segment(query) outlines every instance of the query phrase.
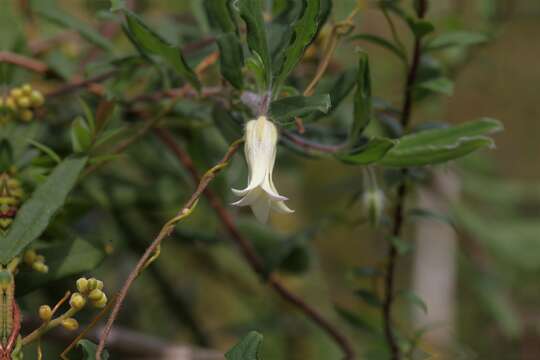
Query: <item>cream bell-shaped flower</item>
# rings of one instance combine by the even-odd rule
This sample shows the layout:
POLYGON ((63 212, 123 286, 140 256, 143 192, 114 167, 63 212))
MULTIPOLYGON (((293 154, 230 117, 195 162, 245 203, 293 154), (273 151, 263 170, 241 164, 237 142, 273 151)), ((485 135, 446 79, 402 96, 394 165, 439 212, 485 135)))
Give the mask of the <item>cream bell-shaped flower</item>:
POLYGON ((276 149, 278 137, 278 132, 274 124, 265 117, 261 115, 258 119, 248 121, 246 125, 244 150, 249 172, 248 183, 246 188, 242 190, 232 189, 235 195, 243 197, 232 205, 241 206, 250 206, 257 219, 264 223, 268 220, 270 210, 274 210, 282 213, 293 213, 294 211, 287 207, 284 202, 288 199, 278 193, 273 182, 272 176, 276 155, 276 149))

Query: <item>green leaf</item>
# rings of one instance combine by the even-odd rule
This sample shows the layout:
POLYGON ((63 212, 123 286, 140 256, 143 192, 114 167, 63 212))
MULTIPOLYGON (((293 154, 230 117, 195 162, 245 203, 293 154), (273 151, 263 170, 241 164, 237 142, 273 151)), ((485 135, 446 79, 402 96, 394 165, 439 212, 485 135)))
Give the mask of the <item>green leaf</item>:
POLYGON ((260 58, 264 68, 266 86, 270 85, 271 75, 271 65, 270 56, 264 21, 262 14, 262 7, 261 0, 238 0, 237 4, 241 17, 247 25, 247 40, 249 49, 256 57, 260 58))
POLYGON ((61 158, 59 156, 54 150, 49 147, 34 140, 30 139, 29 138, 28 143, 29 143, 47 155, 54 161, 58 164, 59 163, 61 162, 61 158))
POLYGON ((438 93, 444 94, 450 96, 453 94, 454 88, 454 82, 449 79, 445 77, 439 77, 437 78, 428 80, 420 83, 416 85, 416 87, 429 90, 433 92, 438 93))
POLYGON ((440 129, 427 130, 402 137, 397 145, 393 147, 379 163, 388 166, 396 166, 400 167, 409 166, 420 166, 440 163, 462 157, 478 149, 486 147, 493 146, 493 140, 484 135, 503 129, 501 123, 495 120, 487 118, 484 118, 479 120, 466 123, 452 127, 440 129))
POLYGON ((452 47, 465 47, 477 45, 485 43, 489 40, 488 36, 484 34, 476 32, 462 31, 456 31, 452 32, 446 32, 431 39, 425 46, 424 51, 434 51, 443 50, 452 47))
POLYGON ((0 237, 0 263, 7 264, 12 258, 16 256, 29 244, 38 238, 46 229, 53 216, 61 207, 65 202, 68 194, 75 185, 78 177, 86 163, 87 157, 71 157, 66 159, 56 167, 43 183, 34 191, 29 199, 25 201, 14 220, 7 235, 0 237))
POLYGON ((408 16, 407 21, 407 22, 411 30, 417 38, 422 38, 435 30, 434 25, 430 22, 426 20, 420 19, 416 19, 409 17, 408 16))
POLYGON ((111 52, 114 50, 113 44, 90 26, 79 19, 77 19, 55 7, 56 8, 51 8, 44 5, 34 9, 35 13, 50 22, 58 25, 64 28, 77 31, 83 38, 106 51, 111 52))
MULTIPOLYGON (((97 345, 90 341, 85 339, 81 339, 77 344, 82 348, 83 354, 83 360, 96 360, 97 345)), ((101 358, 101 360, 108 360, 109 358, 109 354, 106 350, 102 353, 101 358)))
POLYGON ((92 133, 87 123, 82 117, 78 116, 73 122, 71 127, 71 131, 70 133, 73 151, 77 153, 85 152, 89 150, 92 144, 92 133))
POLYGON ((377 332, 372 325, 368 323, 368 322, 358 315, 347 309, 338 305, 334 305, 335 309, 339 316, 343 318, 347 323, 356 329, 367 332, 373 334, 377 333, 377 332))
POLYGON ((263 335, 255 331, 251 331, 238 343, 225 354, 225 358, 228 360, 260 360, 259 355, 260 347, 262 343, 263 339, 263 335))
POLYGON ((350 40, 363 40, 380 46, 390 51, 396 55, 399 59, 406 61, 406 56, 404 52, 400 48, 390 41, 382 37, 376 35, 370 34, 359 34, 351 37, 350 36, 350 40))
POLYGON ((207 15, 210 26, 216 31, 224 33, 237 32, 237 25, 234 19, 233 13, 231 8, 232 0, 204 0, 203 4, 207 15))
POLYGON ((313 41, 318 31, 320 4, 320 0, 303 0, 303 12, 293 26, 293 34, 288 45, 283 54, 283 61, 280 68, 276 74, 275 89, 279 89, 282 84, 298 63, 300 61, 305 50, 313 41))
POLYGON ((331 104, 329 94, 317 94, 312 96, 294 96, 282 98, 274 101, 270 104, 270 112, 269 110, 270 117, 279 122, 285 123, 289 120, 293 119, 298 116, 301 117, 309 114, 315 111, 319 111, 325 113, 329 111, 331 104))
MULTIPOLYGON (((341 74, 329 85, 325 86, 321 83, 320 89, 318 89, 317 93, 329 93, 331 103, 330 108, 326 113, 327 116, 332 113, 348 95, 354 87, 356 83, 357 73, 357 69, 350 69, 341 74)), ((317 121, 326 114, 322 112, 316 112, 303 119, 304 123, 317 121)))
POLYGON ((35 271, 22 268, 17 276, 17 295, 21 296, 54 281, 67 277, 87 272, 96 268, 105 257, 104 251, 93 244, 81 238, 76 237, 69 241, 62 239, 62 242, 42 247, 38 246, 39 253, 45 256, 47 266, 50 268, 47 274, 37 274, 35 271))
POLYGON ((371 120, 372 116, 371 78, 369 64, 368 54, 362 53, 359 58, 356 85, 356 90, 354 98, 354 117, 350 135, 349 136, 349 144, 353 147, 371 120))
POLYGON ((365 165, 373 163, 383 159, 386 154, 396 145, 397 141, 385 138, 371 138, 365 145, 357 149, 354 149, 347 153, 340 153, 336 155, 338 159, 346 163, 356 165, 365 165))
POLYGON ((126 9, 125 0, 111 0, 111 4, 110 11, 113 12, 126 9))
POLYGON ((404 255, 408 253, 412 250, 412 246, 409 242, 405 241, 400 238, 395 236, 392 236, 388 238, 388 239, 392 245, 393 246, 395 247, 399 255, 404 255))
POLYGON ((417 306, 418 307, 423 310, 423 312, 427 314, 428 312, 428 308, 424 301, 417 295, 412 291, 408 290, 404 290, 399 292, 397 296, 398 298, 402 298, 404 299, 413 305, 417 306))
POLYGON ((169 44, 160 36, 152 30, 135 14, 129 11, 124 11, 127 22, 127 27, 132 36, 131 38, 139 48, 151 54, 159 56, 171 66, 174 70, 188 81, 195 89, 200 90, 201 85, 196 75, 187 63, 181 51, 178 47, 169 44))
POLYGON ((237 89, 243 89, 243 79, 242 68, 244 65, 243 49, 237 34, 233 32, 230 32, 217 37, 217 43, 220 53, 220 70, 223 77, 237 89))
POLYGON ((354 292, 355 296, 359 297, 360 299, 369 305, 376 307, 378 307, 382 306, 382 303, 377 294, 368 290, 363 289, 359 289, 354 292))

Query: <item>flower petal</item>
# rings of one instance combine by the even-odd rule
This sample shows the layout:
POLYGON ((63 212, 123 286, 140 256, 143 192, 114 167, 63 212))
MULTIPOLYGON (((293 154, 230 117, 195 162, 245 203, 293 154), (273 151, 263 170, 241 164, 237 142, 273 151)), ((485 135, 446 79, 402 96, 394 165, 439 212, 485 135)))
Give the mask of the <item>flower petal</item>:
POLYGON ((276 211, 280 213, 287 214, 294 213, 295 211, 291 209, 282 201, 273 201, 271 205, 272 205, 272 210, 276 211))

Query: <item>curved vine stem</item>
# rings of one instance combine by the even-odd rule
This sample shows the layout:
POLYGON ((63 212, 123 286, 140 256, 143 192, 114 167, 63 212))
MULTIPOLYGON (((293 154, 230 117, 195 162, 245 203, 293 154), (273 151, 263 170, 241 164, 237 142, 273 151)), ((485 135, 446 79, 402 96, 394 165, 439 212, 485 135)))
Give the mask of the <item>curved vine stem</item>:
MULTIPOLYGON (((392 327, 392 306, 394 299, 395 271, 398 255, 398 251, 395 245, 390 243, 388 251, 388 257, 385 272, 384 284, 385 290, 383 302, 383 321, 384 333, 390 352, 392 360, 401 360, 401 355, 396 335, 392 327)), ((417 76, 421 55, 421 38, 415 36, 413 56, 412 61, 407 76, 404 92, 404 98, 400 122, 405 131, 410 123, 412 109, 413 95, 413 87, 417 76)), ((399 186, 393 216, 392 238, 401 236, 403 225, 405 200, 407 194, 406 179, 408 172, 407 168, 402 168, 403 180, 399 186)), ((427 7, 427 0, 420 0, 420 5, 417 12, 418 18, 424 18, 427 7)))
POLYGON ((100 338, 96 355, 96 360, 100 360, 105 346, 106 340, 120 311, 122 305, 132 284, 142 271, 156 259, 162 241, 170 236, 178 223, 190 215, 196 206, 199 199, 209 184, 228 163, 243 141, 243 138, 231 144, 227 152, 219 163, 208 171, 201 179, 195 191, 190 198, 178 213, 163 226, 157 236, 148 247, 136 265, 132 270, 118 294, 114 305, 100 338))

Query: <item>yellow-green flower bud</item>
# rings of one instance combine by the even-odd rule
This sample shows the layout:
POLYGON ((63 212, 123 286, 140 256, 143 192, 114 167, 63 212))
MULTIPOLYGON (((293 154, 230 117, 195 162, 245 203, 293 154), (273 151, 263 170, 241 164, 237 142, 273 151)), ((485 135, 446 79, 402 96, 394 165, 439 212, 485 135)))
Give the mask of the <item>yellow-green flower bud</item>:
POLYGON ((26 264, 31 265, 35 262, 38 255, 34 249, 30 249, 26 251, 25 252, 23 256, 23 260, 26 264))
POLYGON ((47 305, 41 305, 39 308, 38 313, 41 320, 45 322, 50 320, 52 317, 52 309, 47 305))
POLYGON ((88 280, 85 278, 80 278, 76 281, 76 285, 79 292, 85 294, 83 293, 87 293, 88 289, 88 280))
POLYGON ((49 269, 47 265, 46 265, 42 262, 37 261, 32 264, 32 268, 36 271, 42 273, 47 273, 49 269))
POLYGON ((22 96, 17 99, 17 105, 22 108, 27 108, 31 106, 31 101, 29 97, 25 96, 22 96))
POLYGON ((77 310, 79 310, 83 308, 85 306, 86 302, 85 298, 79 293, 75 292, 77 293, 73 293, 69 302, 71 307, 77 310))
POLYGON ((61 323, 62 327, 63 327, 68 330, 74 330, 78 329, 79 325, 77 320, 73 318, 66 318, 68 319, 64 319, 61 323))
POLYGON ((93 291, 91 290, 97 289, 97 285, 98 285, 97 279, 93 278, 89 278, 91 279, 88 279, 88 290, 93 291))
POLYGON ((102 298, 104 294, 103 291, 100 290, 96 288, 97 289, 92 290, 88 295, 88 298, 93 301, 97 301, 102 298))
POLYGON ((32 111, 28 109, 25 109, 20 112, 20 119, 24 121, 25 122, 29 122, 33 119, 34 115, 32 111))
POLYGON ((99 280, 97 280, 97 283, 96 288, 100 290, 102 290, 104 286, 104 285, 103 281, 99 280))
POLYGON ((102 293, 102 297, 101 298, 97 300, 92 302, 93 306, 97 308, 102 308, 106 306, 108 300, 106 294, 102 293))
POLYGON ((29 84, 25 84, 23 85, 22 85, 20 89, 21 89, 22 92, 26 95, 30 95, 30 94, 32 91, 32 86, 29 84))
POLYGON ((30 99, 32 106, 37 107, 41 106, 43 105, 45 101, 44 97, 41 92, 37 91, 38 90, 34 90, 31 92, 30 99))
POLYGON ((9 96, 5 101, 5 105, 8 109, 12 111, 16 111, 17 107, 15 100, 12 96, 9 96))
POLYGON ((13 88, 10 92, 11 97, 16 98, 18 98, 22 96, 23 94, 22 90, 19 88, 13 88))
POLYGON ((380 189, 366 191, 363 196, 363 204, 368 216, 370 222, 373 226, 377 226, 380 223, 384 210, 385 201, 384 194, 380 189))

